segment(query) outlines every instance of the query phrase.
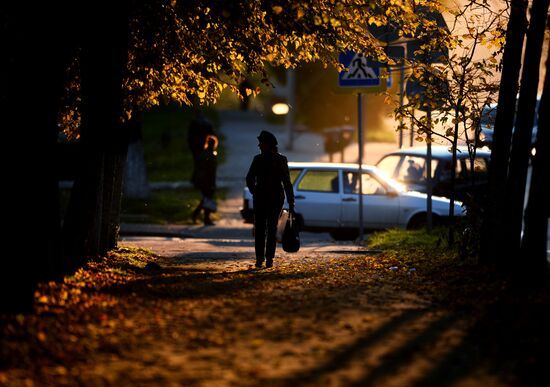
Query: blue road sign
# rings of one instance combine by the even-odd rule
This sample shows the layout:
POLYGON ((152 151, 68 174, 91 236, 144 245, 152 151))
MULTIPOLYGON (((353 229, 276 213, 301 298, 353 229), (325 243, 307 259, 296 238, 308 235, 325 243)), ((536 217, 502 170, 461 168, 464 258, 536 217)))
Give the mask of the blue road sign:
POLYGON ((386 90, 388 86, 386 69, 377 62, 369 60, 361 53, 356 53, 351 51, 347 51, 339 56, 339 62, 347 69, 338 73, 338 86, 335 91, 339 93, 378 93, 386 90))
POLYGON ((345 66, 346 70, 339 72, 338 83, 340 87, 360 88, 364 87, 367 88, 372 87, 377 88, 381 87, 383 83, 380 66, 375 62, 370 61, 361 53, 357 53, 350 51, 339 55, 339 62, 345 66))

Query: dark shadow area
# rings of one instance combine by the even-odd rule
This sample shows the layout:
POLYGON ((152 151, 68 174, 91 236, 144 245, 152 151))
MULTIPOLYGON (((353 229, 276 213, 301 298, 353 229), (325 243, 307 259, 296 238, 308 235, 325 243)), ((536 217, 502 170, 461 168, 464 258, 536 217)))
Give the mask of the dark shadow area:
POLYGON ((506 386, 550 386, 550 292, 546 290, 540 293, 518 292, 507 292, 494 304, 487 308, 486 313, 479 318, 460 347, 454 348, 432 368, 431 372, 414 385, 419 387, 428 385, 451 386, 468 374, 473 374, 478 369, 490 375, 497 375, 506 386))
POLYGON ((360 337, 351 345, 344 348, 337 352, 325 362, 319 366, 290 378, 279 380, 266 380, 267 385, 287 386, 291 387, 311 384, 315 385, 317 381, 323 377, 344 367, 356 356, 362 352, 367 351, 369 347, 374 345, 382 341, 388 336, 405 324, 419 318, 422 314, 426 313, 426 310, 418 309, 412 309, 406 311, 380 326, 377 330, 368 333, 360 337))
POLYGON ((253 257, 254 252, 235 252, 233 251, 223 252, 197 252, 185 253, 177 255, 174 259, 174 263, 183 265, 186 263, 185 260, 192 260, 196 262, 199 261, 203 261, 205 262, 219 260, 223 261, 234 260, 250 260, 251 263, 255 262, 253 257))
MULTIPOLYGON (((457 320, 453 315, 448 315, 433 322, 419 333, 417 336, 411 339, 403 346, 396 351, 384 357, 381 366, 375 369, 363 378, 351 385, 354 386, 377 386, 382 385, 383 378, 389 376, 398 372, 400 367, 412 360, 413 356, 423 350, 427 350, 439 337, 441 333, 451 326, 457 320)), ((433 385, 439 385, 438 383, 433 385)))
POLYGON ((254 269, 231 272, 210 272, 206 270, 179 268, 162 268, 162 275, 153 275, 137 280, 103 289, 104 292, 119 295, 130 294, 134 296, 146 298, 185 299, 231 297, 233 293, 260 286, 262 282, 267 281, 273 282, 291 279, 299 280, 317 276, 318 273, 303 271, 283 274, 275 271, 259 270, 254 269))

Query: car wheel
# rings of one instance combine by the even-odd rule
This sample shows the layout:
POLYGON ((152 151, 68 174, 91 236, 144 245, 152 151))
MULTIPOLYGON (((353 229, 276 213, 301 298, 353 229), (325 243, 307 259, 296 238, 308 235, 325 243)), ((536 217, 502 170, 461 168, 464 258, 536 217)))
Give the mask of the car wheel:
POLYGON ((426 212, 421 214, 417 214, 411 218, 407 225, 407 230, 417 230, 427 226, 427 216, 426 212))

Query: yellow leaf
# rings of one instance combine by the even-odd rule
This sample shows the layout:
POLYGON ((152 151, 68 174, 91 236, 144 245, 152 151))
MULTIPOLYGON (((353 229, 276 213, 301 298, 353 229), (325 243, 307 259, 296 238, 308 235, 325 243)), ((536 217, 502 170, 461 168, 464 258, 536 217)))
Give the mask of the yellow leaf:
POLYGON ((41 331, 37 333, 37 339, 42 342, 46 341, 46 337, 47 338, 44 332, 41 331))
POLYGON ((273 6, 272 9, 274 12, 274 13, 278 15, 279 14, 283 11, 283 8, 280 6, 273 6))

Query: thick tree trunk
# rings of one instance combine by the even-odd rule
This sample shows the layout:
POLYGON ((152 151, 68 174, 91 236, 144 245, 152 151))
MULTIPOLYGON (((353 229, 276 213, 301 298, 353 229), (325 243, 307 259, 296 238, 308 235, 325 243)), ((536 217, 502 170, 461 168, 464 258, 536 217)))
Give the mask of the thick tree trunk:
POLYGON ((547 278, 548 271, 547 256, 547 244, 548 222, 550 215, 550 205, 548 201, 550 190, 547 179, 550 168, 550 58, 548 55, 546 63, 546 74, 543 94, 541 98, 539 107, 538 128, 536 146, 537 151, 532 161, 531 181, 527 206, 525 212, 525 225, 521 248, 521 256, 523 261, 518 267, 526 267, 525 278, 536 283, 544 283, 547 278))
POLYGON ((507 226, 503 229, 507 246, 500 251, 508 253, 503 257, 509 260, 508 264, 518 264, 525 200, 525 189, 530 156, 530 150, 538 90, 540 63, 549 4, 549 0, 539 0, 532 3, 524 60, 522 71, 521 85, 509 164, 509 173, 507 181, 507 213, 508 219, 507 226))
POLYGON ((127 150, 127 145, 125 133, 121 131, 122 136, 117 139, 110 148, 105 159, 104 179, 105 183, 101 232, 100 240, 99 253, 103 255, 117 246, 120 218, 122 191, 123 179, 127 150))
POLYGON ((65 253, 67 258, 68 272, 72 272, 85 263, 90 256, 98 255, 98 240, 103 188, 102 182, 103 174, 103 163, 104 153, 86 143, 82 135, 82 145, 81 160, 73 187, 63 226, 63 236, 65 253))
POLYGON ((506 44, 503 56, 503 67, 499 94, 497 115, 495 122, 492 152, 489 170, 489 181, 488 198, 485 209, 481 232, 480 263, 496 263, 499 259, 499 246, 505 245, 502 241, 502 230, 505 225, 505 193, 512 132, 522 56, 523 43, 527 25, 526 15, 528 0, 512 0, 510 19, 507 27, 506 44))
POLYGON ((107 9, 99 3, 90 3, 86 10, 87 18, 92 24, 83 26, 83 41, 81 65, 82 120, 81 127, 81 136, 82 154, 81 173, 75 181, 64 227, 64 241, 72 269, 79 267, 91 257, 99 255, 109 243, 101 240, 111 234, 110 230, 114 227, 104 226, 103 222, 111 222, 111 216, 106 216, 112 208, 115 191, 112 176, 112 166, 116 157, 111 142, 117 143, 123 134, 120 122, 122 115, 122 81, 127 62, 128 36, 128 22, 126 14, 121 11, 128 10, 124 3, 107 9), (101 20, 101 28, 97 28, 96 21, 101 20))
POLYGON ((0 274, 0 312, 24 312, 31 311, 36 282, 59 278, 62 262, 62 254, 60 240, 60 217, 59 194, 56 169, 57 115, 68 53, 65 49, 69 46, 64 35, 66 4, 59 2, 55 4, 34 4, 31 8, 12 1, 3 8, 5 19, 0 27, 2 38, 1 76, 3 81, 0 91, 2 111, 3 145, 13 150, 3 152, 3 180, 9 184, 4 186, 4 219, 6 226, 2 233, 3 250, 0 274), (51 17, 43 18, 46 11, 45 7, 51 17))

